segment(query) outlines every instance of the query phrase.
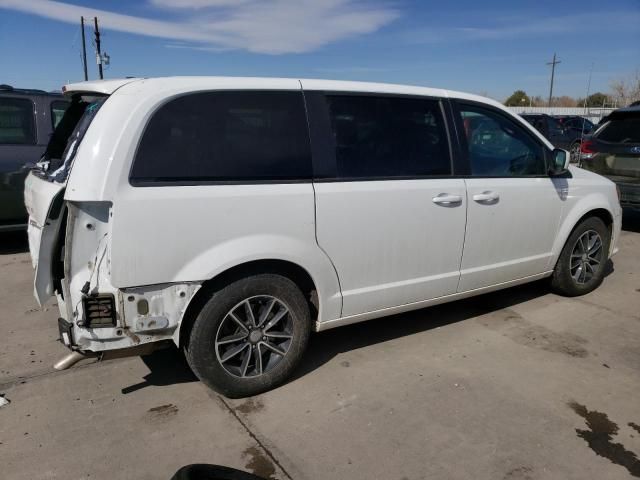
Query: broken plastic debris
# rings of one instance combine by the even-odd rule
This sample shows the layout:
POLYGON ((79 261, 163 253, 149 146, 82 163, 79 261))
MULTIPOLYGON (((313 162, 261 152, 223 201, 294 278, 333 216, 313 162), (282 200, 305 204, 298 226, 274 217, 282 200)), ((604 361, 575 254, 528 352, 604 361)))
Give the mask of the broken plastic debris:
POLYGON ((3 396, 0 395, 0 407, 2 407, 9 404, 11 402, 3 396))

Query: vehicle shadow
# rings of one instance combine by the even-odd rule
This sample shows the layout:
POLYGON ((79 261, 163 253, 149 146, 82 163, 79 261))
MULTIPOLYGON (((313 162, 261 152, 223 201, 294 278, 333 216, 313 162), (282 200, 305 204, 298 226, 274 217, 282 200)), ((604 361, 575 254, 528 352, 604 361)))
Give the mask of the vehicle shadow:
POLYGON ((165 386, 183 383, 195 382, 199 380, 191 370, 182 352, 173 346, 171 346, 140 357, 145 364, 149 369, 149 373, 143 377, 143 381, 126 387, 122 388, 121 393, 128 394, 149 386, 165 386))
POLYGON ((26 231, 14 231, 10 232, 0 233, 0 255, 14 254, 21 253, 25 253, 29 251, 28 241, 26 231))
MULTIPOLYGON (((536 282, 445 304, 428 307, 419 310, 372 320, 325 331, 312 335, 307 349, 301 363, 289 381, 293 381, 311 373, 342 353, 408 336, 471 319, 475 317, 507 308, 550 294, 548 281, 542 280, 536 282)), ((173 347, 160 350, 141 358, 150 370, 142 382, 123 388, 122 393, 127 394, 149 386, 164 386, 199 381, 191 371, 182 352, 173 347)), ((614 271, 613 264, 610 260, 606 266, 606 277, 614 271)))
POLYGON ((460 322, 485 314, 513 306, 551 293, 545 280, 446 304, 429 307, 414 311, 359 323, 325 331, 312 335, 308 349, 292 380, 299 378, 316 370, 339 354, 350 351, 460 322))
POLYGON ((629 232, 640 233, 640 211, 636 210, 628 209, 623 209, 622 225, 622 229, 629 232))
MULTIPOLYGON (((446 304, 429 307, 414 311, 346 326, 311 335, 309 346, 300 365, 290 380, 294 380, 310 373, 319 368, 341 353, 426 331, 450 324, 463 321, 473 317, 512 306, 548 294, 549 290, 547 282, 541 281, 505 290, 446 304)), ((122 394, 128 394, 149 386, 165 386, 198 381, 197 377, 193 374, 182 352, 173 346, 140 357, 150 371, 141 382, 122 388, 122 394)))

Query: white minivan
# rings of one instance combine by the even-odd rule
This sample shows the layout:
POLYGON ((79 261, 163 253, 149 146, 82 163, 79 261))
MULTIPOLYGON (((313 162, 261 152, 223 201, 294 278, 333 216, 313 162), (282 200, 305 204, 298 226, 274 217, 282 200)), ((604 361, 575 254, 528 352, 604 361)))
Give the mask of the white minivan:
POLYGON ((39 164, 26 181, 25 199, 29 214, 29 242, 35 272, 35 295, 40 304, 55 294, 60 311, 59 328, 63 344, 83 355, 170 341, 183 350, 195 374, 210 387, 230 397, 253 395, 283 383, 299 363, 311 332, 446 302, 548 277, 554 291, 568 296, 588 293, 601 283, 621 229, 621 210, 615 185, 605 178, 569 165, 569 153, 556 149, 527 123, 490 99, 446 90, 383 84, 294 79, 178 77, 87 82, 65 86, 64 93, 72 102, 39 164))

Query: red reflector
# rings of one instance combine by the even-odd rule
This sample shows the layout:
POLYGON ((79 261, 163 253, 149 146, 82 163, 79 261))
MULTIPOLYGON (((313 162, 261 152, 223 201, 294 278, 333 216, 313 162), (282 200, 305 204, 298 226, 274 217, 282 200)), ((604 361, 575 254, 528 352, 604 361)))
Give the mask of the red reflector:
POLYGON ((580 149, 581 153, 589 154, 593 153, 597 153, 597 150, 595 149, 595 145, 593 141, 588 140, 583 142, 582 143, 580 149))

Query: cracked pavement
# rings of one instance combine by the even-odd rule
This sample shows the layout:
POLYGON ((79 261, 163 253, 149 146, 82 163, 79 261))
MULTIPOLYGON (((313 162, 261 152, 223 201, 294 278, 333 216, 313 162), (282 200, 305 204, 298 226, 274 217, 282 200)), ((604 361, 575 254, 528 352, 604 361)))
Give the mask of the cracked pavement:
POLYGON ((640 452, 640 343, 640 213, 625 212, 624 229, 613 269, 599 289, 584 297, 566 299, 549 293, 541 282, 450 304, 332 330, 313 336, 308 353, 294 379, 277 390, 245 400, 227 400, 208 390, 194 378, 176 349, 161 350, 149 356, 104 361, 87 360, 67 371, 55 372, 51 365, 67 352, 57 340, 57 308, 51 304, 40 310, 32 296, 32 270, 22 235, 4 235, 0 240, 0 390, 10 403, 0 407, 0 462, 3 479, 169 479, 178 468, 189 463, 214 463, 248 471, 269 479, 542 479, 627 478, 638 473, 640 452))

